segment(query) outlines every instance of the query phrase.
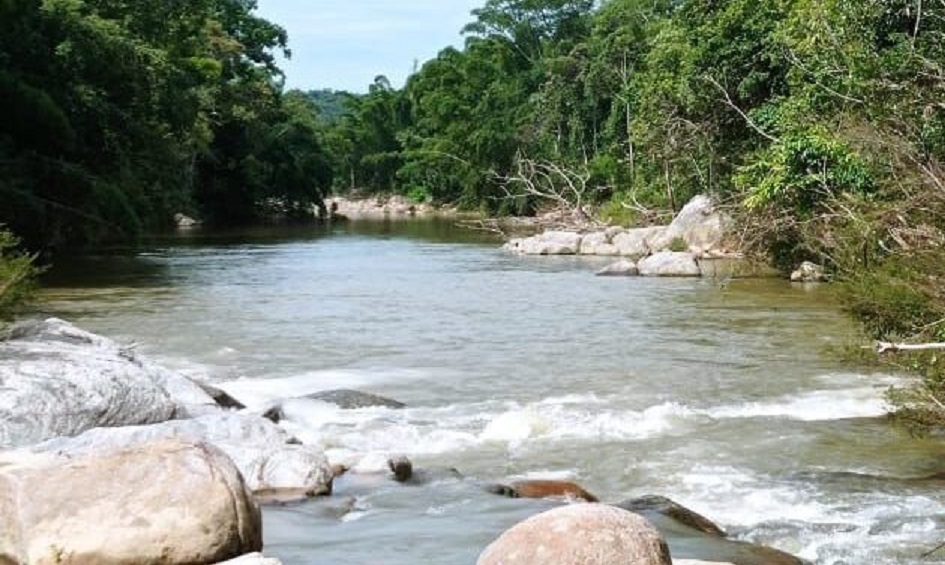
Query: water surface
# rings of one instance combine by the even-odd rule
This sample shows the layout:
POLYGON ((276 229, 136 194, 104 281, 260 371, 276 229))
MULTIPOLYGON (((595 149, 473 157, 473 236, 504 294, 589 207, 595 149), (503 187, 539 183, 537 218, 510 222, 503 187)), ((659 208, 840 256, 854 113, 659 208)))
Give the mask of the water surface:
POLYGON ((466 479, 433 473, 433 484, 409 488, 384 479, 340 482, 334 498, 265 511, 267 552, 289 564, 469 563, 500 531, 553 503, 504 499, 482 494, 479 482, 526 477, 573 478, 606 501, 650 493, 667 495, 713 519, 740 538, 770 544, 821 564, 907 564, 938 543, 945 501, 938 485, 872 479, 851 474, 909 477, 943 471, 941 444, 913 439, 884 422, 883 390, 895 380, 845 366, 824 352, 850 339, 851 328, 825 290, 770 280, 715 281, 595 278, 592 273, 603 262, 589 258, 523 258, 500 252, 495 241, 453 228, 449 222, 406 222, 192 235, 155 240, 136 250, 113 250, 64 260, 51 272, 41 309, 120 340, 139 343, 139 350, 185 372, 215 381, 252 406, 328 388, 349 387, 387 395, 409 404, 407 410, 368 409, 344 412, 309 400, 288 403, 286 428, 305 441, 323 445, 334 460, 359 463, 361 474, 381 470, 387 453, 406 453, 420 469, 458 468, 466 479), (354 496, 350 513, 336 507, 354 496))

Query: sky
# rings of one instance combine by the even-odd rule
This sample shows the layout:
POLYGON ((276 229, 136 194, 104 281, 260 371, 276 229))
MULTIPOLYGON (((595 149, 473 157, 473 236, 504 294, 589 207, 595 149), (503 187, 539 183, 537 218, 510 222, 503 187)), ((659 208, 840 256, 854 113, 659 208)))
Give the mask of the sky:
POLYGON ((287 88, 314 89, 328 88, 363 93, 378 74, 386 75, 395 87, 401 87, 416 63, 421 64, 449 45, 461 46, 464 40, 459 32, 463 26, 471 21, 470 11, 484 4, 486 0, 258 0, 258 14, 288 30, 292 58, 279 64, 287 76, 287 88))

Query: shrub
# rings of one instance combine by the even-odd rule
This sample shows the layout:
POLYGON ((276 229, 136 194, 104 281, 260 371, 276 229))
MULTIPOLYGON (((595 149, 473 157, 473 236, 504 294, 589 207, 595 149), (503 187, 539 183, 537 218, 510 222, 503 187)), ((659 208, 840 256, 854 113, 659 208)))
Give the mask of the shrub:
POLYGON ((22 305, 30 298, 35 286, 35 278, 38 272, 34 264, 35 256, 27 254, 19 250, 19 240, 9 232, 0 227, 0 324, 10 320, 18 309, 22 305))

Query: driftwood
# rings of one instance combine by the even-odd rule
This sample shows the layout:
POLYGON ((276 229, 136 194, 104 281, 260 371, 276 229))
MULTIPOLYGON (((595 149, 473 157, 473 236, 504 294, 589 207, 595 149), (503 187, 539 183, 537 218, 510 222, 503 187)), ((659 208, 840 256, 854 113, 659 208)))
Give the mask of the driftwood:
POLYGON ((945 350, 945 343, 927 343, 917 344, 895 343, 878 341, 876 344, 876 350, 878 354, 882 354, 909 351, 944 350, 945 350))

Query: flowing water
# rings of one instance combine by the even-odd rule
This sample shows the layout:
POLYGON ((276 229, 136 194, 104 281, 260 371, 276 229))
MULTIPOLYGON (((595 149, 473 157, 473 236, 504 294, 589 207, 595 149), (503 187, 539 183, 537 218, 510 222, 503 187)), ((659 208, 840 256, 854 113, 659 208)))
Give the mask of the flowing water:
POLYGON ((356 462, 360 482, 339 481, 334 497, 264 511, 267 552, 288 564, 469 564, 500 531, 553 503, 499 498, 482 492, 478 482, 537 476, 574 479, 607 502, 650 493, 666 495, 720 523, 738 538, 772 545, 821 564, 908 564, 939 543, 945 502, 940 483, 893 480, 944 471, 945 444, 913 439, 883 421, 883 391, 896 380, 889 376, 864 374, 835 360, 824 350, 847 343, 851 329, 826 290, 767 280, 716 281, 595 278, 591 273, 602 262, 587 258, 523 258, 500 252, 496 243, 438 222, 409 222, 187 236, 155 241, 135 251, 114 251, 64 260, 51 272, 41 308, 92 330, 139 346, 139 351, 187 373, 216 381, 251 407, 324 389, 346 387, 384 394, 409 404, 404 411, 377 408, 343 411, 310 400, 288 402, 284 426, 303 441, 322 444, 333 460, 356 462), (417 468, 430 470, 431 484, 413 487, 393 483, 378 472, 391 452, 409 455, 417 468), (464 478, 435 470, 457 468, 464 478))

